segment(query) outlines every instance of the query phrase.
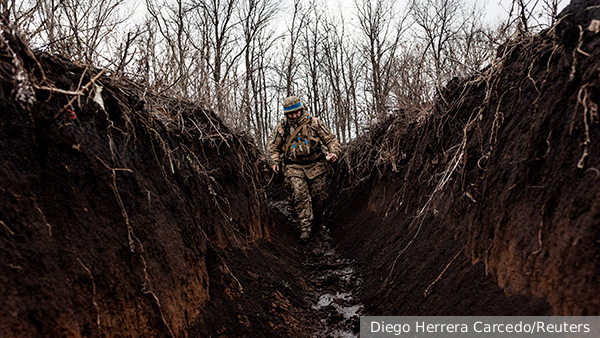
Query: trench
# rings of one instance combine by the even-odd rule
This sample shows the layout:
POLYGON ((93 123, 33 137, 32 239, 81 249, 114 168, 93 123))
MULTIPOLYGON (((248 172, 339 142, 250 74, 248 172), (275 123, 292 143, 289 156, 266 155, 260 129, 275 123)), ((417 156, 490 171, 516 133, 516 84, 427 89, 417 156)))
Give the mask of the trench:
MULTIPOLYGON (((345 164, 330 181, 329 220, 306 247, 298 245, 298 233, 289 220, 283 186, 268 188, 266 205, 262 187, 267 166, 253 143, 231 131, 212 111, 164 98, 140 99, 145 91, 132 81, 116 82, 101 77, 105 109, 87 101, 78 107, 76 120, 59 112, 69 98, 38 91, 36 109, 25 109, 13 100, 14 83, 8 75, 0 78, 0 111, 5 112, 0 123, 0 337, 259 337, 357 337, 361 315, 599 315, 600 287, 599 177, 600 129, 596 123, 588 125, 588 118, 597 117, 599 52, 598 32, 579 31, 599 15, 598 8, 588 11, 579 0, 579 14, 569 16, 553 31, 508 47, 502 67, 487 69, 495 89, 489 89, 481 78, 448 83, 444 101, 460 103, 451 110, 441 102, 422 123, 406 121, 400 116, 376 126, 346 150, 345 164), (436 189, 442 177, 448 177, 443 190, 436 189), (590 57, 582 58, 575 50, 589 51, 590 57)), ((88 70, 55 56, 39 53, 38 60, 58 89, 74 89, 81 80, 92 81, 88 70)), ((4 68, 13 67, 7 57, 0 56, 4 68)))
MULTIPOLYGON (((310 337, 353 338, 359 337, 360 325, 360 318, 364 310, 361 295, 363 280, 361 276, 356 270, 354 261, 343 256, 335 249, 335 242, 331 236, 329 226, 333 225, 331 220, 313 229, 310 242, 303 246, 299 245, 301 254, 301 264, 305 270, 308 288, 305 300, 309 305, 309 309, 313 314, 316 320, 309 324, 310 337)), ((279 226, 294 227, 288 207, 287 200, 270 200, 268 204, 272 211, 283 216, 286 222, 279 226)))

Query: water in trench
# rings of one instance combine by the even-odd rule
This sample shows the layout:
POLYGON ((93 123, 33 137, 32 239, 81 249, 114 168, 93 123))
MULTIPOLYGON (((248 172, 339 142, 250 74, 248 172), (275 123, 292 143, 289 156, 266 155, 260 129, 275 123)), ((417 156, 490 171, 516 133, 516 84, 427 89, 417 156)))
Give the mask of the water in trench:
MULTIPOLYGON (((304 259, 303 264, 308 274, 306 280, 311 290, 307 296, 306 302, 311 304, 311 309, 315 312, 319 322, 314 325, 314 332, 312 336, 316 338, 359 338, 360 316, 363 310, 363 306, 360 299, 362 280, 354 268, 352 261, 339 255, 334 248, 334 242, 326 227, 319 227, 313 230, 313 234, 309 243, 302 248, 304 259)), ((269 200, 268 203, 271 208, 285 216, 291 224, 292 218, 288 208, 288 200, 269 200)))
POLYGON ((360 326, 360 318, 363 308, 359 297, 362 281, 358 274, 353 267, 351 261, 340 256, 333 247, 328 231, 323 229, 315 234, 310 243, 306 246, 305 265, 309 274, 309 280, 313 290, 310 301, 311 307, 316 313, 321 322, 321 326, 315 331, 313 337, 341 337, 345 338, 358 337, 360 326))

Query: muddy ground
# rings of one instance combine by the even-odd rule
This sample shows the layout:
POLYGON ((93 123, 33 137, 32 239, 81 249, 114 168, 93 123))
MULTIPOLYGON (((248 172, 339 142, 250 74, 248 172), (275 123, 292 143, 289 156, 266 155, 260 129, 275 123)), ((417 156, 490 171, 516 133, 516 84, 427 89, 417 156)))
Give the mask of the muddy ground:
MULTIPOLYGON (((232 270, 239 271, 238 278, 241 284, 246 286, 243 294, 237 294, 232 297, 227 289, 228 281, 219 276, 219 287, 211 288, 211 299, 205 306, 205 312, 190 333, 191 337, 357 337, 359 329, 359 317, 363 309, 360 299, 362 280, 354 269, 351 261, 342 257, 335 251, 328 229, 319 229, 307 246, 298 245, 299 233, 292 224, 285 199, 270 198, 268 204, 272 209, 276 224, 280 225, 271 234, 271 241, 261 240, 247 247, 236 249, 226 254, 232 270)), ((273 192, 275 196, 281 195, 282 181, 281 176, 276 185, 277 192, 273 192)))
POLYGON ((593 1, 576 1, 566 8, 558 25, 537 35, 520 35, 499 49, 496 62, 476 77, 451 81, 430 112, 416 114, 410 111, 391 116, 346 147, 332 180, 325 226, 306 247, 297 244, 298 233, 288 217, 282 177, 271 175, 261 153, 247 136, 230 130, 215 114, 200 105, 148 94, 140 81, 104 74, 95 81, 102 88, 103 108, 95 98, 95 85, 64 111, 73 91, 79 91, 100 71, 79 66, 60 56, 30 52, 3 22, 0 65, 0 337, 354 337, 358 331, 358 315, 600 315, 600 249, 599 172, 600 136, 596 104, 600 99, 600 35, 590 25, 600 14, 593 1))

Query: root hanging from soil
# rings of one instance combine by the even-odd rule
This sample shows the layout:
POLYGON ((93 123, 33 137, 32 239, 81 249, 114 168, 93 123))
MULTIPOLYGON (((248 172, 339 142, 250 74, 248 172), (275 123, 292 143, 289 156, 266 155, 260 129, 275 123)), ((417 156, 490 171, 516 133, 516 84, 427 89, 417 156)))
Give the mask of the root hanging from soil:
POLYGON ((394 260, 389 273, 382 285, 381 291, 386 287, 398 260, 401 256, 410 246, 414 242, 422 227, 426 214, 429 210, 430 205, 434 198, 437 197, 438 192, 443 192, 444 188, 452 175, 456 170, 463 158, 467 142, 467 132, 474 121, 476 121, 479 114, 474 120, 470 120, 464 128, 463 133, 464 137, 463 140, 455 154, 453 160, 448 165, 441 178, 425 204, 424 204, 408 227, 410 229, 417 220, 421 221, 413 237, 403 249, 399 253, 394 260))
POLYGON ((95 309, 97 313, 96 319, 96 323, 99 329, 103 329, 102 328, 100 317, 100 310, 98 304, 96 290, 96 284, 92 273, 90 269, 82 262, 80 258, 75 251, 72 251, 80 265, 85 269, 89 276, 92 282, 92 302, 95 309))
POLYGON ((144 280, 141 291, 145 294, 150 294, 155 301, 158 307, 162 321, 169 332, 171 337, 175 337, 175 336, 170 326, 165 319, 160 301, 158 296, 151 288, 150 284, 151 284, 148 272, 147 262, 144 256, 144 247, 142 243, 135 234, 131 225, 122 199, 118 191, 116 180, 116 171, 125 171, 133 173, 132 170, 124 168, 111 168, 103 161, 98 157, 96 157, 105 167, 111 171, 112 184, 111 187, 114 193, 120 208, 124 220, 127 227, 128 240, 130 251, 135 254, 136 249, 134 239, 138 244, 140 249, 139 256, 142 261, 143 266, 144 280))
MULTIPOLYGON (((134 234, 126 211, 121 197, 118 191, 116 183, 116 171, 125 171, 134 172, 130 169, 118 168, 111 168, 103 161, 98 157, 96 157, 105 167, 111 171, 111 175, 112 181, 111 189, 113 190, 115 197, 122 213, 123 219, 127 227, 128 239, 130 250, 131 252, 135 252, 135 245, 133 240, 134 234)), ((139 239, 135 239, 139 242, 139 239)), ((143 252, 143 246, 142 249, 143 252)))
POLYGON ((7 231, 11 236, 14 236, 15 234, 6 223, 1 220, 0 221, 0 225, 2 225, 7 231))
POLYGON ((582 144, 584 148, 583 153, 577 165, 578 169, 583 169, 585 166, 584 161, 588 155, 588 147, 591 142, 590 135, 590 130, 589 125, 594 122, 594 118, 597 118, 598 114, 597 112, 598 108, 598 105, 589 99, 589 95, 587 89, 592 84, 588 83, 581 87, 578 93, 577 98, 577 104, 575 107, 575 112, 580 103, 583 107, 583 119, 585 134, 585 138, 582 144), (589 118, 587 117, 589 112, 589 118))
POLYGON ((442 272, 439 275, 427 288, 424 293, 424 297, 426 298, 431 292, 435 284, 441 279, 443 275, 446 271, 452 264, 461 253, 461 251, 459 251, 446 266, 442 272))
POLYGON ((144 281, 141 291, 145 294, 150 294, 153 298, 157 304, 162 321, 169 332, 171 337, 176 337, 173 332, 170 325, 168 324, 166 319, 165 319, 161 304, 159 298, 155 292, 150 289, 150 279, 147 270, 147 264, 145 259, 143 255, 143 247, 140 241, 136 238, 141 247, 140 257, 143 263, 144 281))
POLYGON ((48 235, 51 236, 52 236, 52 226, 48 223, 44 214, 40 207, 38 205, 35 197, 31 197, 32 200, 36 209, 40 214, 45 225, 47 226, 48 230, 48 235))

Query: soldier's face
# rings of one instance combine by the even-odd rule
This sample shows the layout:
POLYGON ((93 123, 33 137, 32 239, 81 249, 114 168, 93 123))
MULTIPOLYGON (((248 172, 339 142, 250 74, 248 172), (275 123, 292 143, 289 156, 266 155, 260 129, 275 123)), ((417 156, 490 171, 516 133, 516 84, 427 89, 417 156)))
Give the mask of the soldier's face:
POLYGON ((287 114, 285 115, 290 119, 295 120, 299 118, 302 114, 302 110, 298 110, 287 114))

